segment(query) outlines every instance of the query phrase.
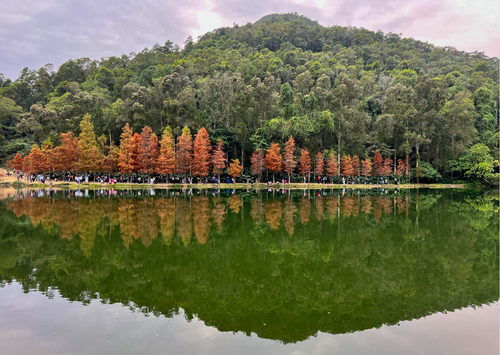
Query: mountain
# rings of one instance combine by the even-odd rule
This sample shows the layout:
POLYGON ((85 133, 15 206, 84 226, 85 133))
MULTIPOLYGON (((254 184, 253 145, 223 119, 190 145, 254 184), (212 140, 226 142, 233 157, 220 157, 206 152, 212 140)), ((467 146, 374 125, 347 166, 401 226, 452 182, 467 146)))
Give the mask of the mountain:
POLYGON ((297 20, 301 20, 306 22, 310 26, 322 26, 315 20, 313 20, 303 15, 301 15, 295 12, 296 13, 286 13, 282 14, 276 13, 267 15, 258 20, 253 24, 257 25, 268 22, 272 23, 285 22, 292 22, 297 20))
POLYGON ((36 69, 25 68, 15 81, 0 77, 0 163, 19 151, 26 154, 33 143, 41 144, 48 138, 57 145, 61 134, 70 131, 79 134, 81 118, 90 113, 97 135, 118 146, 123 127, 128 123, 136 133, 148 125, 158 136, 168 124, 176 138, 186 125, 195 133, 203 126, 214 140, 224 139, 230 159, 238 158, 249 174, 250 157, 255 148, 267 149, 272 142, 283 144, 292 135, 298 148, 307 148, 311 154, 334 152, 338 156, 372 157, 378 149, 384 158, 410 160, 412 168, 420 161, 424 162, 422 176, 429 179, 466 178, 463 171, 458 171, 456 160, 470 153, 469 149, 479 142, 485 146, 480 149, 498 157, 499 87, 499 61, 479 52, 468 53, 452 47, 441 47, 393 33, 341 26, 324 27, 299 14, 271 14, 254 23, 216 29, 200 37, 196 42, 188 39, 182 49, 170 42, 134 53, 95 60, 84 58, 69 60, 55 70, 49 65, 36 69))

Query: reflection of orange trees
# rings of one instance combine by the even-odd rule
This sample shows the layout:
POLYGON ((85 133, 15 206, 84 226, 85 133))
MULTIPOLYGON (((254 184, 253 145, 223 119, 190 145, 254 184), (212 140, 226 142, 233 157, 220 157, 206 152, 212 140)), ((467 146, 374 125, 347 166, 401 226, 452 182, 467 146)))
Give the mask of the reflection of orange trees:
POLYGON ((367 196, 366 196, 362 198, 362 212, 365 214, 369 214, 371 211, 372 205, 371 198, 367 196))
POLYGON ((308 198, 302 198, 299 203, 300 209, 299 213, 301 218, 301 223, 304 224, 309 222, 309 219, 311 211, 311 204, 308 198))
POLYGON ((359 214, 360 204, 359 197, 355 198, 354 197, 354 202, 352 212, 353 217, 357 217, 359 214))
POLYGON ((331 220, 333 220, 336 218, 338 209, 338 201, 337 197, 331 196, 330 196, 326 198, 326 208, 327 218, 331 220))
POLYGON ((379 222, 383 212, 381 207, 378 203, 374 203, 376 204, 373 204, 373 208, 372 210, 374 218, 376 222, 379 222))
POLYGON ((283 214, 284 223, 286 231, 288 232, 291 237, 294 233, 294 226, 295 224, 294 219, 294 215, 297 210, 297 208, 292 200, 287 200, 284 205, 283 214))
POLYGON ((228 198, 228 205, 232 212, 237 213, 238 213, 242 205, 242 201, 241 196, 235 195, 233 195, 228 198))
POLYGON ((158 210, 158 214, 160 221, 160 231, 162 235, 163 242, 168 245, 170 244, 173 238, 175 229, 175 222, 176 198, 170 198, 168 199, 160 199, 157 203, 158 210))
POLYGON ((119 217, 118 217, 120 225, 120 235, 126 248, 132 243, 134 239, 139 239, 139 234, 137 222, 137 209, 134 204, 135 201, 126 199, 127 200, 121 200, 118 208, 119 212, 119 217))
POLYGON ((136 206, 137 210, 137 228, 139 235, 139 237, 143 244, 146 247, 152 244, 152 242, 157 236, 159 231, 158 227, 159 221, 159 217, 157 213, 158 209, 156 205, 157 199, 143 199, 138 201, 139 202, 136 206))
POLYGON ((380 205, 382 209, 384 214, 388 214, 392 213, 392 199, 390 198, 381 198, 377 199, 377 201, 380 205))
POLYGON ((392 211, 392 199, 388 198, 380 197, 375 197, 373 201, 373 214, 376 221, 378 222, 383 214, 390 214, 392 211))
POLYGON ((212 204, 208 197, 196 197, 198 198, 193 198, 193 202, 196 206, 196 211, 194 214, 194 231, 197 239, 201 244, 205 244, 208 239, 211 225, 211 210, 212 204))
POLYGON ((262 221, 264 217, 264 206, 263 202, 260 198, 256 198, 251 201, 251 211, 250 213, 254 222, 260 224, 262 221))
POLYGON ((223 223, 226 217, 226 205, 220 202, 216 204, 212 210, 212 215, 214 223, 217 227, 217 230, 219 234, 222 232, 223 223))
POLYGON ((272 230, 276 230, 279 228, 281 216, 282 216, 282 202, 277 200, 273 200, 268 202, 265 206, 265 213, 266 221, 270 226, 272 230))
POLYGON ((318 221, 321 221, 323 217, 324 211, 324 202, 322 197, 318 197, 315 201, 315 214, 318 221))
POLYGON ((192 207, 190 201, 186 199, 178 199, 177 219, 178 223, 177 228, 178 233, 182 240, 185 245, 189 244, 193 232, 192 223, 192 207))
POLYGON ((350 217, 353 212, 354 205, 355 201, 355 197, 345 196, 341 199, 341 203, 340 206, 342 215, 346 217, 350 217))
POLYGON ((408 210, 409 204, 402 197, 398 197, 396 198, 397 212, 399 214, 405 213, 406 211, 408 215, 408 210))

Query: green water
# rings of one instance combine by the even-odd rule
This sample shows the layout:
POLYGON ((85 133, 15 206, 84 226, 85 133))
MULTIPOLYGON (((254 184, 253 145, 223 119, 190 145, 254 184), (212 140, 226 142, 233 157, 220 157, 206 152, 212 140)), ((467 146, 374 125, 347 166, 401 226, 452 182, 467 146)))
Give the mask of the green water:
POLYGON ((3 354, 114 354, 156 353, 249 354, 498 354, 499 246, 498 192, 459 190, 370 190, 280 191, 254 190, 54 191, 21 190, 0 201, 0 339, 3 354))

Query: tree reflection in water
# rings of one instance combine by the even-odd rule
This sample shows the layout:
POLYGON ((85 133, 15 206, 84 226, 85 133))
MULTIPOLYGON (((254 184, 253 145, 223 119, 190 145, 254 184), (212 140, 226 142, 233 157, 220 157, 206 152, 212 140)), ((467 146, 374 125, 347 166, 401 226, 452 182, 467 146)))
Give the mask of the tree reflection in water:
POLYGON ((26 292, 36 290, 50 295, 54 287, 68 300, 86 303, 98 298, 106 302, 119 302, 145 313, 170 317, 184 309, 187 318, 195 316, 221 331, 239 331, 285 342, 301 341, 319 332, 347 333, 418 318, 437 312, 450 311, 473 305, 487 304, 498 300, 498 196, 494 193, 448 190, 384 192, 381 196, 378 190, 356 191, 288 191, 281 193, 262 191, 167 191, 90 191, 78 193, 71 191, 46 192, 21 190, 0 201, 0 282, 4 284, 18 280, 26 292))

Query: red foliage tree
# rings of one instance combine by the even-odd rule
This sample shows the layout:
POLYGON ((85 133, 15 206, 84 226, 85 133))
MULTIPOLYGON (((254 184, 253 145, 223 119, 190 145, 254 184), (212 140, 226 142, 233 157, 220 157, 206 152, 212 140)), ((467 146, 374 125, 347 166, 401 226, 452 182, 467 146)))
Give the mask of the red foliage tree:
POLYGON ((132 156, 133 172, 137 173, 138 172, 142 169, 142 163, 139 159, 139 147, 141 143, 140 141, 141 139, 140 134, 136 132, 132 137, 132 156))
POLYGON ((282 169, 282 158, 280 152, 280 147, 278 143, 272 143, 270 148, 267 150, 265 158, 265 167, 273 173, 273 184, 275 181, 275 173, 281 171, 282 169))
POLYGON ((135 143, 133 136, 133 132, 128 123, 124 127, 121 135, 120 144, 120 152, 119 161, 118 165, 120 173, 127 175, 127 183, 129 180, 130 174, 134 172, 135 170, 136 163, 134 155, 134 151, 136 150, 135 143))
POLYGON ((178 137, 177 150, 176 158, 177 160, 176 164, 177 166, 177 173, 184 174, 187 181, 187 174, 190 173, 192 161, 192 152, 193 148, 191 132, 187 126, 185 126, 180 137, 178 137))
POLYGON ((343 156, 341 160, 341 174, 346 177, 352 177, 354 174, 354 170, 351 157, 349 156, 343 156))
POLYGON ((32 148, 30 153, 30 157, 31 167, 30 171, 36 174, 41 173, 44 169, 43 155, 37 144, 35 144, 32 148))
POLYGON ((148 174, 148 182, 149 180, 150 174, 154 173, 155 171, 158 158, 158 140, 156 134, 154 134, 149 126, 145 126, 142 131, 140 135, 138 150, 138 159, 140 162, 140 171, 148 174))
POLYGON ((220 180, 220 175, 224 170, 226 168, 227 158, 223 148, 223 140, 218 138, 217 142, 217 146, 214 150, 214 152, 212 156, 213 172, 218 175, 218 180, 220 180))
POLYGON ((69 132, 60 134, 60 140, 61 144, 55 148, 54 157, 54 166, 55 170, 60 171, 66 171, 68 172, 77 170, 78 160, 78 139, 74 136, 73 132, 69 132))
POLYGON ((359 159, 357 155, 354 155, 352 159, 352 164, 354 172, 354 176, 360 176, 360 163, 359 159))
POLYGON ((160 154, 157 165, 157 172, 160 174, 167 174, 167 184, 169 180, 169 175, 174 174, 176 169, 175 154, 175 147, 172 132, 169 126, 164 129, 164 131, 161 142, 160 154))
POLYGON ((286 143, 286 144, 283 155, 283 165, 285 173, 287 173, 288 177, 288 182, 290 182, 290 175, 292 174, 295 169, 297 165, 297 163, 294 158, 295 145, 295 141, 291 136, 286 143))
POLYGON ((256 149, 253 153, 252 157, 251 158, 251 170, 253 174, 257 175, 257 182, 258 184, 261 180, 261 175, 265 168, 265 163, 264 152, 260 149, 256 149))
POLYGON ((20 153, 16 153, 12 162, 12 167, 18 171, 23 169, 23 159, 20 153))
POLYGON ((30 155, 25 155, 23 158, 23 165, 22 170, 23 170, 25 174, 27 179, 29 179, 29 175, 31 172, 31 164, 30 155))
POLYGON ((372 168, 371 163, 368 159, 364 159, 362 163, 362 174, 365 178, 371 175, 372 168))
POLYGON ((299 164, 299 171, 301 175, 306 176, 304 175, 309 175, 311 171, 311 159, 308 150, 305 148, 301 150, 301 156, 299 164))
POLYGON ((379 150, 377 150, 375 154, 373 159, 372 172, 373 176, 381 176, 383 172, 383 159, 381 155, 379 150))
POLYGON ((382 168, 381 175, 384 176, 388 176, 392 174, 393 172, 393 163, 391 158, 386 158, 383 163, 382 168))
POLYGON ((195 138, 194 143, 194 148, 192 166, 192 174, 199 177, 203 177, 207 176, 210 172, 211 162, 211 153, 212 149, 208 133, 206 129, 203 126, 198 132, 195 138))
POLYGON ((338 167, 337 158, 333 152, 329 152, 326 165, 326 170, 327 176, 331 177, 333 183, 333 177, 338 175, 338 167))
POLYGON ((395 176, 396 175, 400 178, 406 175, 407 169, 407 167, 405 161, 399 158, 395 176))
POLYGON ((324 170, 325 164, 323 156, 321 152, 318 152, 316 156, 315 163, 315 174, 318 176, 320 176, 324 174, 324 170))

